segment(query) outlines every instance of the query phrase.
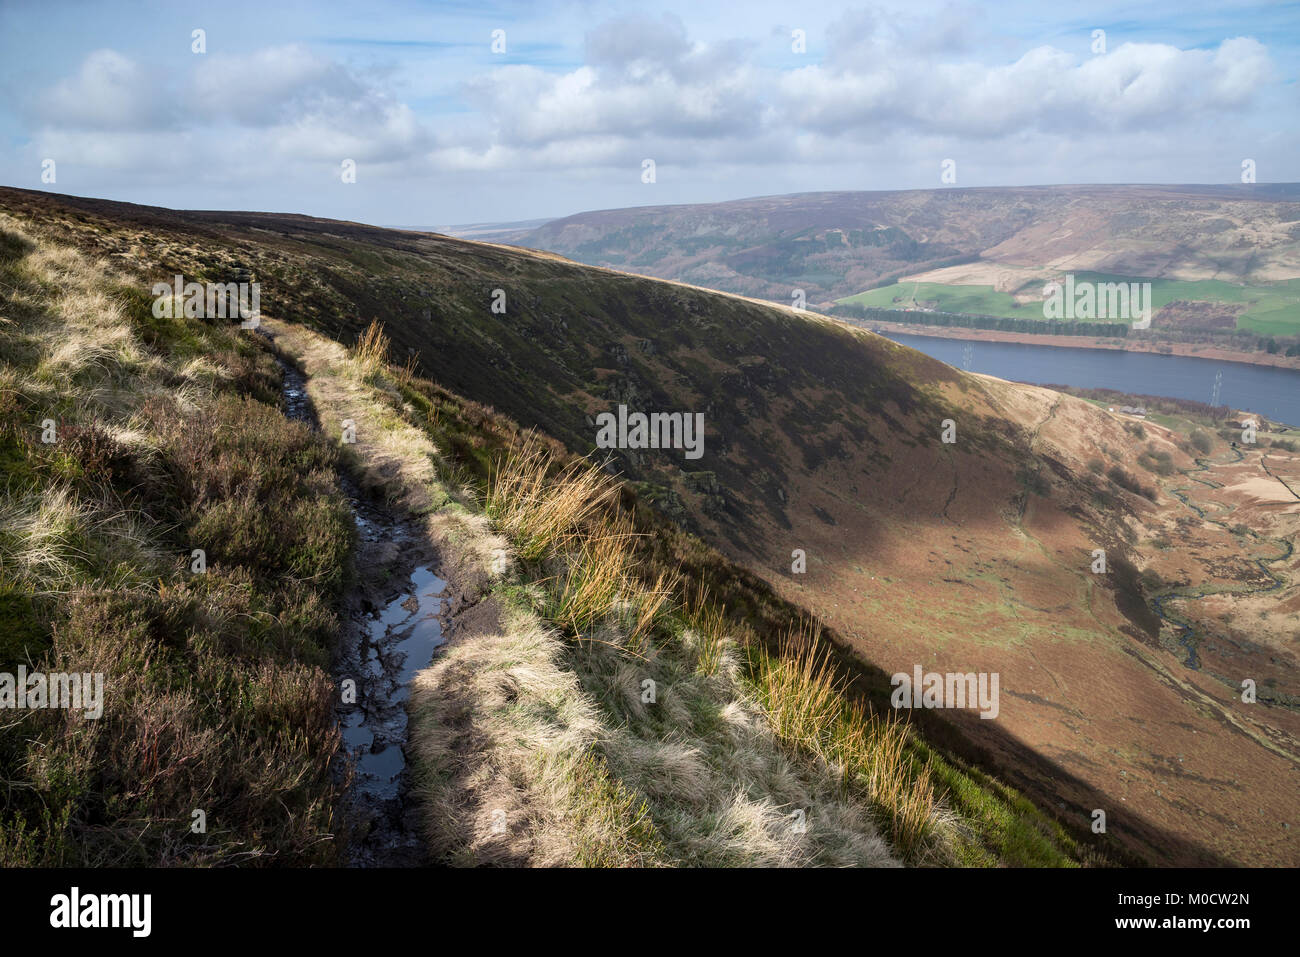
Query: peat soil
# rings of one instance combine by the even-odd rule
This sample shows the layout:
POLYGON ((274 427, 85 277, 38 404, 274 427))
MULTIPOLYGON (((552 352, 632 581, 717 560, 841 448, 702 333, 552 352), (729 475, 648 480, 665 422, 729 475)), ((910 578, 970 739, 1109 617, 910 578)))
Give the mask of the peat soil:
MULTIPOLYGON (((335 770, 346 786, 344 863, 350 866, 414 867, 429 864, 414 807, 408 799, 410 782, 406 752, 408 733, 407 701, 412 677, 429 664, 435 649, 443 643, 450 623, 451 609, 446 580, 439 576, 439 562, 423 526, 364 494, 351 477, 340 471, 340 486, 351 506, 357 532, 356 575, 344 601, 340 640, 332 671, 341 693, 336 709, 344 748, 335 770)), ((289 361, 277 356, 283 372, 285 415, 318 430, 320 425, 307 393, 305 375, 289 361)))

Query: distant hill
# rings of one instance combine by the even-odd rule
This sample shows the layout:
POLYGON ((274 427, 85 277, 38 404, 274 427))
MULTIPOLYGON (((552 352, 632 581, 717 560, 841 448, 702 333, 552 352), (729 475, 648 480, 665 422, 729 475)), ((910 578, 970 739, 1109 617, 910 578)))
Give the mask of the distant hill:
POLYGON ((959 270, 964 282, 997 286, 999 266, 1018 287, 1026 281, 1022 269, 1060 269, 1190 281, 1265 282, 1300 277, 1300 184, 1243 185, 1096 185, 805 193, 705 204, 642 207, 586 212, 556 220, 529 231, 504 226, 475 236, 555 252, 579 261, 789 303, 794 289, 804 289, 809 304, 824 304, 897 279, 947 267, 974 266, 983 271, 959 270))
MULTIPOLYGON (((1116 846, 1157 863, 1296 863, 1296 837, 1280 826, 1294 806, 1293 768, 1300 752, 1294 638, 1300 595, 1295 554, 1284 542, 1300 533, 1300 458, 1279 445, 1237 450, 1236 433, 1169 417, 1138 423, 1077 397, 962 372, 879 336, 809 312, 591 266, 523 249, 287 214, 178 211, 0 188, 0 210, 141 278, 142 291, 177 274, 214 283, 248 276, 260 283, 263 312, 351 345, 373 319, 382 320, 400 361, 411 355, 420 374, 585 454, 595 452, 596 416, 615 410, 703 414, 706 439, 699 459, 672 449, 621 448, 610 454, 645 506, 698 535, 783 597, 831 626, 879 703, 881 674, 927 670, 1000 674, 1004 698, 997 721, 966 711, 912 716, 947 742, 1085 830, 1096 807, 1109 811, 1116 846), (1258 681, 1260 707, 1240 706, 1241 677, 1258 681), (1106 551, 1107 572, 1095 572, 1096 550, 1106 551)), ((1071 187, 1054 190, 968 190, 795 196, 726 204, 584 214, 536 230, 598 257, 623 248, 629 270, 665 245, 683 254, 676 268, 698 283, 685 260, 731 241, 732 277, 756 276, 780 262, 803 278, 825 267, 823 296, 843 287, 828 263, 864 278, 984 251, 1029 258, 1050 246, 1083 262, 1092 250, 1164 242, 1189 269, 1218 253, 1251 276, 1290 268, 1300 207, 1290 189, 1071 187), (1280 238, 1231 253, 1243 228, 1280 238)))
MULTIPOLYGON (((517 240, 552 221, 545 218, 504 223, 479 223, 435 226, 432 231, 461 238, 472 239, 488 242, 498 242, 515 244, 517 240)), ((411 228, 409 227, 392 227, 396 228, 411 228)))

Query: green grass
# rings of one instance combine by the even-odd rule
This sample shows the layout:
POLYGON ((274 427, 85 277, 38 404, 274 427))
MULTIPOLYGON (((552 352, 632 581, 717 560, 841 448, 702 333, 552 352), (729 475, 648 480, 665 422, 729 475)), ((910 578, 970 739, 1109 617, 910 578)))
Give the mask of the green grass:
POLYGON ((990 285, 950 285, 935 283, 906 282, 878 288, 839 300, 838 304, 857 304, 876 308, 897 309, 917 308, 918 302, 935 300, 938 311, 1014 318, 1043 318, 1041 305, 1036 303, 1018 305, 1011 294, 997 291, 990 285))
POLYGON ((972 827, 979 840, 961 842, 958 851, 960 864, 968 866, 1065 867, 1102 863, 1104 858, 1084 844, 1057 822, 1040 811, 1022 795, 978 769, 956 760, 935 765, 936 782, 944 787, 954 810, 972 827))
POLYGON ((1174 301, 1205 301, 1248 305, 1247 310, 1238 317, 1237 328, 1265 334, 1288 335, 1300 333, 1300 278, 1275 283, 1242 285, 1218 280, 1188 281, 1121 276, 1113 274, 1084 272, 1076 274, 1076 281, 1109 282, 1151 282, 1152 306, 1155 311, 1174 301))
MULTIPOLYGON (((1204 301, 1246 305, 1248 309, 1238 317, 1237 328, 1264 335, 1287 336, 1300 334, 1300 278, 1269 284, 1241 285, 1218 280, 1187 281, 1136 277, 1086 271, 1074 273, 1076 282, 1112 283, 1150 282, 1153 312, 1175 301, 1204 301)), ((838 303, 897 309, 916 308, 919 301, 935 301, 937 311, 1009 318, 1043 318, 1041 302, 1017 304, 1012 293, 996 291, 992 285, 956 285, 922 282, 903 282, 871 290, 842 299, 838 303)), ((1043 282, 1034 278, 1015 291, 1040 294, 1043 282)))

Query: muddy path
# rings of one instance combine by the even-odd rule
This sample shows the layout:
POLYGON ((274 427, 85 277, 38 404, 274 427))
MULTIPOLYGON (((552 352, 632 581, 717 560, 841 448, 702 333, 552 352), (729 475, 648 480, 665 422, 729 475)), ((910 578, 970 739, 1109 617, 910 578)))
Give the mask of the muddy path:
MULTIPOLYGON (((408 798, 410 775, 406 754, 409 722, 406 707, 412 677, 429 664, 436 648, 442 644, 450 624, 450 595, 424 528, 364 495, 350 476, 340 471, 340 486, 350 504, 357 532, 356 580, 346 595, 341 633, 332 673, 342 692, 336 709, 345 750, 335 770, 346 787, 345 816, 348 835, 343 861, 350 866, 420 866, 428 863, 414 808, 408 798)), ((306 389, 306 377, 291 361, 276 355, 283 374, 283 397, 286 415, 319 431, 320 425, 306 389)))

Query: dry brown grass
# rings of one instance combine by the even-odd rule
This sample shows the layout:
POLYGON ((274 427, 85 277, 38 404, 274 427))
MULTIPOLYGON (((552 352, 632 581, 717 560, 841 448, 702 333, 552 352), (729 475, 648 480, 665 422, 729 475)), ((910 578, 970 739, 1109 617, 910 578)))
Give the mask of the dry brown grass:
MULTIPOLYGON (((561 468, 557 467, 554 454, 541 445, 525 438, 516 444, 507 457, 497 465, 489 477, 486 507, 487 514, 516 544, 517 554, 526 561, 535 561, 566 543, 586 524, 607 506, 616 487, 616 480, 587 459, 575 461, 561 468)), ((596 548, 602 560, 613 562, 612 545, 585 546, 596 548)))
MULTIPOLYGON (((406 361, 400 369, 395 370, 395 378, 399 388, 404 389, 409 387, 416 375, 419 363, 417 354, 410 354, 406 361)), ((431 406, 429 412, 431 420, 436 422, 436 410, 431 406)))
POLYGON ((842 684, 835 674, 832 661, 819 644, 820 634, 805 624, 791 631, 784 640, 778 655, 763 656, 759 679, 765 708, 778 735, 799 747, 817 753, 822 749, 822 741, 842 716, 842 684))
POLYGON ((944 838, 953 821, 936 795, 933 780, 932 758, 927 757, 918 771, 908 749, 911 735, 910 727, 895 714, 883 719, 871 719, 857 708, 850 715, 843 750, 845 763, 851 768, 866 768, 865 787, 875 804, 885 810, 891 843, 902 852, 924 860, 945 861, 944 838))
POLYGON ((570 540, 577 547, 553 585, 554 602, 547 617, 579 636, 608 613, 633 585, 629 569, 631 533, 624 526, 605 528, 580 535, 570 540))
POLYGON ((805 624, 791 630, 776 655, 759 652, 755 680, 760 696, 777 737, 838 770, 846 784, 871 802, 894 847, 911 861, 941 856, 949 817, 935 792, 929 759, 919 765, 908 749, 910 730, 896 715, 883 720, 869 715, 860 704, 847 701, 844 681, 837 673, 830 650, 816 629, 805 624))
POLYGON ((387 371, 391 342, 385 333, 383 323, 373 320, 358 338, 352 350, 352 356, 357 364, 358 371, 367 382, 387 371))
POLYGON ((653 584, 648 585, 640 584, 635 586, 630 619, 625 626, 627 650, 633 654, 640 654, 657 625, 672 608, 679 581, 678 574, 664 572, 657 577, 653 584))

